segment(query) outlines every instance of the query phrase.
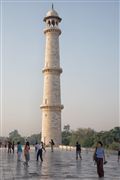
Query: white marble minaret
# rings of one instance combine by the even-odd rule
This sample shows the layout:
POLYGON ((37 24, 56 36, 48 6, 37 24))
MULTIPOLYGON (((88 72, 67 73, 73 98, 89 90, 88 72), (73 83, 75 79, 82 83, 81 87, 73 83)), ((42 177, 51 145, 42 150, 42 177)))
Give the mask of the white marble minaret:
POLYGON ((46 28, 45 26, 44 33, 46 38, 45 49, 45 63, 42 73, 43 71, 44 77, 44 83, 43 98, 43 102, 41 106, 42 112, 42 141, 47 145, 48 145, 50 140, 53 139, 56 145, 62 144, 61 143, 61 110, 63 109, 63 105, 61 105, 61 101, 60 82, 60 74, 62 73, 62 69, 60 68, 60 64, 59 45, 59 35, 61 34, 61 30, 59 28, 59 24, 61 21, 61 19, 58 14, 54 9, 52 4, 52 9, 47 13, 45 19, 44 17, 44 21, 46 24, 46 28))

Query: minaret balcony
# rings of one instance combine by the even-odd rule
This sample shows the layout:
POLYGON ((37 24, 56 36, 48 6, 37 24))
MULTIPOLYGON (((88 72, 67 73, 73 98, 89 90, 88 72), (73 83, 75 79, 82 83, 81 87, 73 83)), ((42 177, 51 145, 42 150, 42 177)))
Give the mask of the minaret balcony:
POLYGON ((48 26, 50 27, 45 28, 44 30, 44 34, 45 34, 49 32, 58 33, 60 35, 61 34, 61 30, 57 27, 56 26, 54 27, 48 26))

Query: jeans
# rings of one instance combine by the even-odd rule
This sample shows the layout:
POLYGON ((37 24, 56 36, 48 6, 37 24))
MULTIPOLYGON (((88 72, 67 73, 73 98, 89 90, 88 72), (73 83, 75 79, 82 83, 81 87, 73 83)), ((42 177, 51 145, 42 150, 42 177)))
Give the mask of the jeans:
POLYGON ((37 153, 37 162, 40 155, 41 162, 42 160, 43 162, 42 153, 42 149, 39 149, 37 153))

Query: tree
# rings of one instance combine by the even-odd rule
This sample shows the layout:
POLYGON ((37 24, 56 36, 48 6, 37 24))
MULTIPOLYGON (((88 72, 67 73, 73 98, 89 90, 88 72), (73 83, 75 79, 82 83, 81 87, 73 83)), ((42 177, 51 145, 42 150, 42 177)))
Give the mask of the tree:
POLYGON ((65 124, 63 129, 65 132, 69 132, 70 130, 70 125, 68 123, 66 126, 65 124))
POLYGON ((35 145, 36 142, 40 143, 41 139, 41 133, 39 134, 34 134, 28 137, 27 140, 28 140, 30 144, 35 145))
POLYGON ((62 144, 65 145, 70 145, 71 134, 70 130, 70 126, 68 123, 66 126, 65 124, 63 129, 62 136, 62 144))
POLYGON ((20 141, 22 145, 23 144, 24 144, 25 141, 23 137, 21 137, 21 136, 18 132, 18 130, 15 130, 9 133, 9 137, 10 141, 12 141, 13 143, 13 140, 16 145, 18 141, 20 141))
POLYGON ((62 144, 65 145, 70 145, 71 133, 72 132, 68 132, 64 131, 62 133, 62 144))
POLYGON ((109 148, 113 150, 117 150, 118 152, 119 147, 119 143, 115 142, 113 142, 113 143, 109 145, 109 148))

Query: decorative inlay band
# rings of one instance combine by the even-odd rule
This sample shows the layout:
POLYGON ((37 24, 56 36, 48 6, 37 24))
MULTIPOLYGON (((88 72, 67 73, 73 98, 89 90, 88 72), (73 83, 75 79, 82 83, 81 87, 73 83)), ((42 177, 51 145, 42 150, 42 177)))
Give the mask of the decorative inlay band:
POLYGON ((59 69, 55 68, 45 68, 41 71, 44 73, 53 73, 58 74, 62 73, 62 68, 57 68, 59 69))
POLYGON ((41 105, 40 108, 43 109, 48 110, 52 110, 59 111, 65 107, 62 105, 41 105))

